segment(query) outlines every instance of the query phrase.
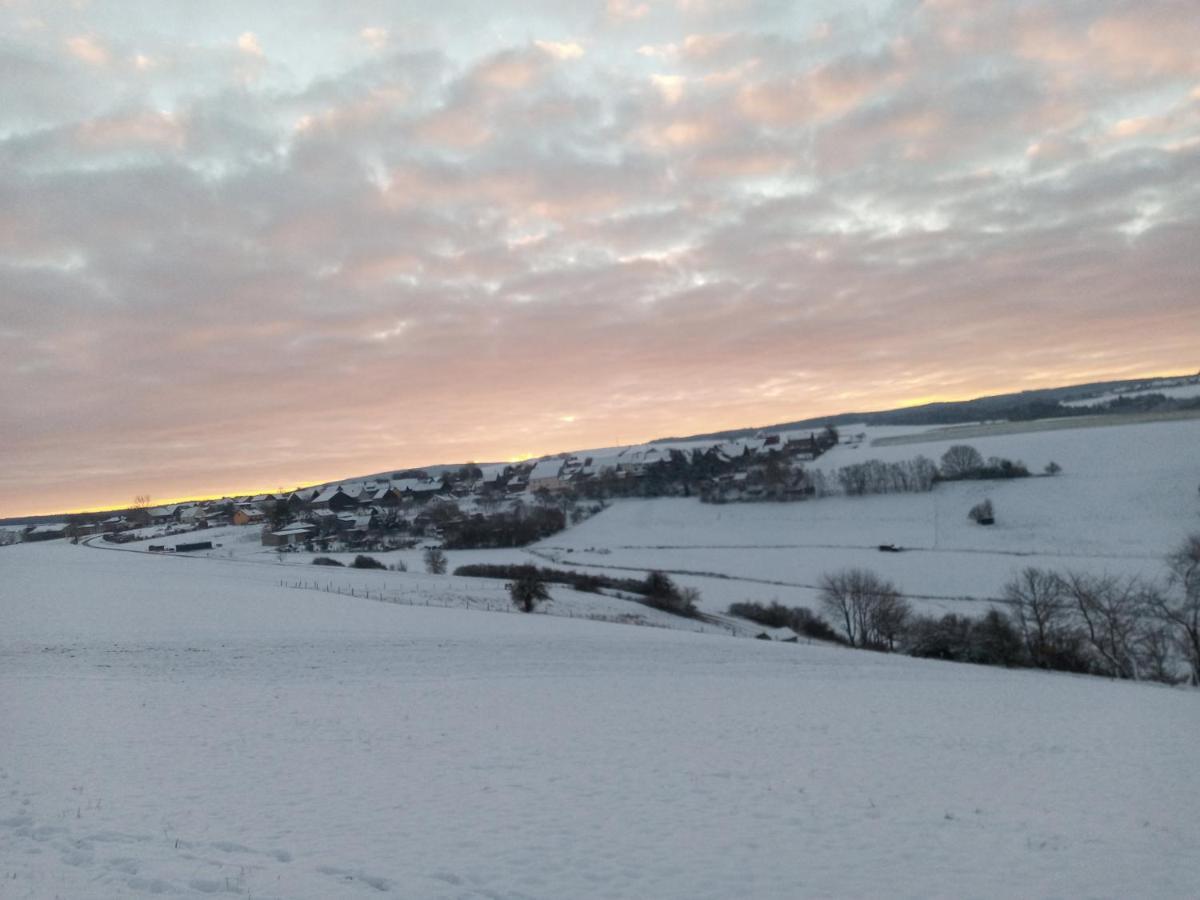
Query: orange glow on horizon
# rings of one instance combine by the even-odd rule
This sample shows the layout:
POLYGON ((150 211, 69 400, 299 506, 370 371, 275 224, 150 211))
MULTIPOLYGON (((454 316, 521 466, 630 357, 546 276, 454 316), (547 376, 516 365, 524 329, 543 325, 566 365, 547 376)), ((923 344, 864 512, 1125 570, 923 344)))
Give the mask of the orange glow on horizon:
MULTIPOLYGON (((419 461, 410 457, 383 459, 367 456, 346 460, 336 472, 314 473, 310 471, 296 479, 296 469, 282 473, 275 487, 234 488, 207 493, 181 492, 171 494, 168 499, 157 499, 150 484, 151 507, 277 492, 280 481, 293 485, 287 491, 360 478, 365 474, 461 463, 470 460, 483 462, 500 461, 515 463, 597 447, 633 446, 666 437, 768 427, 777 423, 837 415, 839 410, 806 411, 799 415, 781 407, 768 418, 755 414, 757 421, 735 417, 737 413, 726 413, 704 421, 682 416, 673 424, 664 418, 662 424, 624 433, 620 441, 613 441, 609 425, 579 430, 534 454, 527 449, 514 453, 512 446, 475 447, 470 456, 448 449, 445 454, 461 457, 429 461, 430 452, 417 450, 426 458, 419 461)), ((879 401, 860 407, 872 411, 912 407, 935 402, 958 402, 987 396, 1071 385, 1040 373, 1036 383, 965 389, 954 393, 922 395, 901 400, 878 392, 879 401)), ((130 501, 105 502, 101 493, 95 500, 64 511, 62 506, 0 510, 2 518, 17 519, 23 516, 76 515, 128 509, 130 501)), ((1158 378, 1186 377, 1195 374, 1195 370, 1184 373, 1177 372, 1144 374, 1084 375, 1082 383, 1110 380, 1146 380, 1158 378)))

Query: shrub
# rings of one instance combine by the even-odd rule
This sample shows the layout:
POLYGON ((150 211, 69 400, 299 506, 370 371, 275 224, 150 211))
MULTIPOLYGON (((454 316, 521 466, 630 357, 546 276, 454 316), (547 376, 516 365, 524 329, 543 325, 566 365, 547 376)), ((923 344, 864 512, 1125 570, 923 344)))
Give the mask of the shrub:
POLYGON ((840 635, 823 619, 805 607, 787 607, 773 601, 769 606, 753 602, 733 603, 728 610, 729 615, 745 618, 765 626, 774 628, 785 627, 811 638, 845 644, 845 639, 840 635))
POLYGON ((1062 467, 1054 461, 1050 461, 1043 470, 1046 475, 1053 476, 1058 474, 1062 471, 1062 467))
POLYGON ((549 592, 536 567, 532 565, 519 566, 519 572, 517 576, 508 586, 513 603, 522 611, 529 613, 535 610, 537 603, 549 599, 549 592))
POLYGON ((407 566, 403 560, 398 560, 388 568, 393 571, 406 572, 408 571, 407 566))
POLYGON ((363 555, 357 555, 351 565, 355 569, 373 569, 386 570, 386 565, 372 557, 363 555))
MULTIPOLYGON (((618 578, 568 570, 558 570, 542 567, 537 570, 542 580, 548 583, 567 585, 580 592, 599 593, 603 588, 631 593, 641 594, 645 587, 644 581, 627 578, 618 578)), ((455 576, 480 577, 512 580, 518 578, 524 566, 497 564, 470 564, 457 567, 454 571, 455 576)))
POLYGON ((423 557, 426 569, 431 574, 445 574, 448 564, 446 555, 440 548, 434 547, 430 547, 425 550, 423 557))
POLYGON ((643 583, 642 593, 645 597, 644 603, 654 608, 677 615, 688 617, 698 617, 699 613, 696 603, 699 598, 698 592, 694 589, 681 589, 664 573, 657 571, 651 571, 643 583))
POLYGON ((312 560, 312 564, 316 565, 327 566, 345 567, 343 563, 333 558, 321 556, 323 557, 317 557, 312 560))
POLYGON ((994 523, 995 519, 993 506, 990 499, 986 499, 971 508, 968 514, 968 518, 975 523, 989 525, 994 523))

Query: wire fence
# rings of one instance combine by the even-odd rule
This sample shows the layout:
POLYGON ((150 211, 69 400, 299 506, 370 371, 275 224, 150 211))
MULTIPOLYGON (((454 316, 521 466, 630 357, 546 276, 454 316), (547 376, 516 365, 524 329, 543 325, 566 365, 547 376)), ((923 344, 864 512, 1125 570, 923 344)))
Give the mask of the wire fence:
MULTIPOLYGON (((514 614, 523 612, 509 601, 462 595, 418 595, 391 589, 386 586, 376 587, 343 585, 330 581, 302 579, 280 579, 278 585, 285 588, 318 592, 407 606, 458 609, 514 614)), ((575 619, 678 630, 693 631, 697 633, 713 633, 713 628, 705 628, 701 623, 690 623, 691 627, 655 622, 649 620, 637 613, 606 613, 577 610, 552 601, 538 609, 533 613, 575 619)), ((717 626, 736 636, 737 632, 732 626, 722 623, 717 626)))

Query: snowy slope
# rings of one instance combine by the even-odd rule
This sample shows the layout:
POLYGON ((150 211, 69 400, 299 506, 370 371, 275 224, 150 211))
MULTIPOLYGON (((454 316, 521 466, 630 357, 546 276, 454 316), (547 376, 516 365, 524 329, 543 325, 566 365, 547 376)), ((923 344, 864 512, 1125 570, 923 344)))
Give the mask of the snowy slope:
POLYGON ((1193 692, 1090 679, 980 668, 827 648, 777 644, 547 617, 416 608, 275 586, 279 569, 234 561, 164 559, 53 543, 0 550, 0 721, 0 870, 5 898, 177 896, 496 898, 1187 896, 1200 881, 1200 770, 1193 760, 1200 729, 1193 692))
MULTIPOLYGON (((701 590, 705 608, 719 611, 730 602, 749 599, 815 606, 815 586, 824 572, 852 565, 867 566, 892 579, 923 608, 966 611, 979 607, 978 598, 998 597, 1006 580, 1024 566, 1158 576, 1163 554, 1189 533, 1200 529, 1200 420, 974 437, 967 441, 984 455, 1024 460, 1035 473, 1053 460, 1063 467, 1062 475, 997 482, 965 482, 938 485, 931 493, 850 498, 834 497, 807 502, 709 505, 690 499, 623 500, 595 518, 539 544, 540 551, 565 564, 720 574, 726 578, 680 577, 701 590), (991 497, 998 515, 997 525, 984 529, 966 520, 971 505, 991 497), (909 548, 902 554, 879 553, 877 546, 886 543, 909 548)), ((871 439, 905 434, 904 428, 849 428, 843 433, 867 433, 860 447, 838 446, 814 464, 826 470, 869 459, 906 460, 921 454, 937 461, 955 439, 872 447, 871 439)))

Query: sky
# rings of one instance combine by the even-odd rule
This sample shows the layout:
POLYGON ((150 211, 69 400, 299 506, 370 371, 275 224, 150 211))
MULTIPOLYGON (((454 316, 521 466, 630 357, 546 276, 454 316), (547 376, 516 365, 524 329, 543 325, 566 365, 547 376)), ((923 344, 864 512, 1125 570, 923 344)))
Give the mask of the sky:
POLYGON ((129 504, 138 493, 160 500, 277 489, 413 465, 506 459, 814 416, 1101 379, 1197 371, 1200 343, 1200 24, 1193 0, 798 2, 791 0, 538 0, 475 2, 35 2, 0 0, 0 517, 129 504))

